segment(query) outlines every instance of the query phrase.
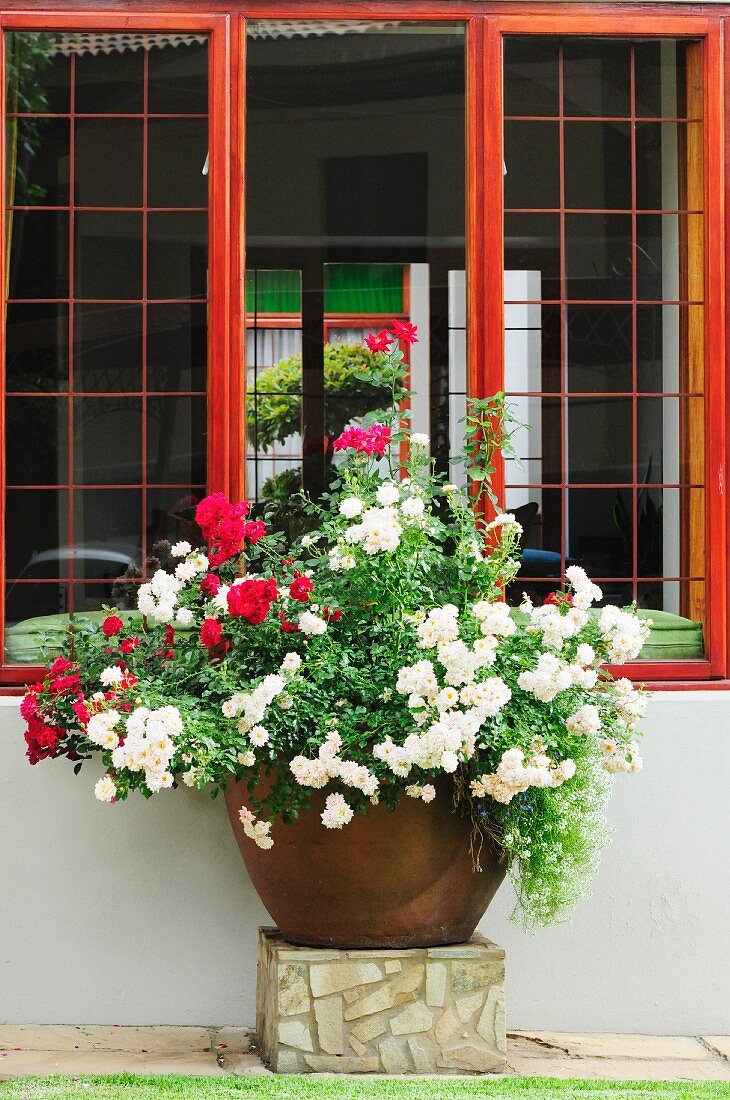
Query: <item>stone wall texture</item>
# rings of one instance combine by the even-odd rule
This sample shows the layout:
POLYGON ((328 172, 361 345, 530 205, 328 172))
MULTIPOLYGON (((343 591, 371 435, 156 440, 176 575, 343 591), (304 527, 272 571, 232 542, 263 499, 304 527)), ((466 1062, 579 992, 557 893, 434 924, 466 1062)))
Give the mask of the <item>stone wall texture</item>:
POLYGON ((276 929, 260 928, 257 991, 257 1030, 262 1057, 278 1073, 320 1072, 410 1074, 499 1072, 505 1067, 504 950, 478 935, 462 945, 406 950, 351 950, 300 948, 287 943, 276 929))

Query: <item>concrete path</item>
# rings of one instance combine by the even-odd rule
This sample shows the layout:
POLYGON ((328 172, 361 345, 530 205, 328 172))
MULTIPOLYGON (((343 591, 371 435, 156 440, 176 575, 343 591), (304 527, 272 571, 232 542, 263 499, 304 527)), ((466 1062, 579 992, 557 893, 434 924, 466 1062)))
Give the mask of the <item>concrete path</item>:
MULTIPOLYGON (((0 1080, 18 1076, 64 1074, 74 1075, 115 1073, 213 1075, 257 1075, 269 1073, 256 1054, 254 1034, 248 1029, 232 1027, 217 1028, 160 1026, 140 1027, 104 1026, 0 1026, 0 1080)), ((536 1032, 513 1032, 508 1038, 508 1061, 512 1075, 588 1078, 672 1080, 730 1080, 730 1036, 704 1036, 692 1037, 536 1032)))

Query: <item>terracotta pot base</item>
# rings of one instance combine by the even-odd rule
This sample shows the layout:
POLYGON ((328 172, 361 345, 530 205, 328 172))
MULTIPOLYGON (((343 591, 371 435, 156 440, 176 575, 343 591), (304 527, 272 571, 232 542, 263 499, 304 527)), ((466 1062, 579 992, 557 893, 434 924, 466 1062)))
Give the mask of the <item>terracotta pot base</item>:
POLYGON ((505 865, 496 849, 485 842, 480 855, 481 872, 474 872, 470 847, 472 827, 469 817, 454 811, 451 778, 443 777, 437 785, 437 798, 430 804, 404 797, 392 815, 383 805, 369 808, 367 814, 358 814, 341 830, 326 830, 319 819, 326 797, 322 791, 313 792, 312 807, 289 827, 277 822, 272 829, 274 848, 262 851, 244 833, 237 813, 249 800, 245 782, 232 784, 225 793, 231 823, 254 887, 285 939, 300 946, 351 948, 411 948, 467 942, 504 878, 505 865))

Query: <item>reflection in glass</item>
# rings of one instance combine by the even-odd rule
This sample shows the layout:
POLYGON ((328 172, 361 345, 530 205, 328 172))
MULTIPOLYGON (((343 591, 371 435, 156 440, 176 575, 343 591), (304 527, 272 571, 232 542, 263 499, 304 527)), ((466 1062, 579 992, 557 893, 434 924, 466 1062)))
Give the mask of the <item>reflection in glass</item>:
POLYGON ((630 392, 633 387, 632 363, 633 325, 631 306, 602 304, 596 305, 576 305, 569 305, 566 312, 566 351, 569 392, 630 392))
POLYGON ((254 499, 275 501, 283 525, 290 529, 299 521, 292 496, 301 485, 317 497, 334 474, 332 442, 350 420, 377 413, 388 397, 356 377, 374 363, 363 343, 365 335, 401 317, 418 325, 420 341, 409 350, 412 426, 430 434, 438 468, 447 473, 458 439, 454 403, 466 389, 465 330, 465 268, 464 27, 414 24, 386 28, 358 23, 313 33, 303 24, 295 34, 270 34, 271 26, 249 21, 247 49, 247 439, 247 490, 254 499), (381 125, 386 103, 389 123, 381 125))
MULTIPOLYGON (((558 122, 524 120, 508 121, 504 124, 504 153, 506 172, 504 179, 504 203, 506 209, 533 208, 560 208, 559 135, 558 122), (540 171, 535 170, 535 164, 540 164, 540 171)), ((568 205, 583 205, 577 202, 568 205)))
MULTIPOLYGON (((677 630, 704 618, 704 489, 704 454, 703 181, 701 123, 676 120, 701 118, 701 46, 692 42, 564 38, 561 42, 540 41, 543 67, 552 55, 557 63, 556 90, 564 112, 562 222, 556 214, 506 214, 505 225, 505 381, 521 419, 533 425, 530 437, 521 431, 516 438, 525 469, 506 463, 508 494, 526 493, 554 535, 552 546, 569 563, 579 564, 600 581, 606 603, 623 604, 637 598, 646 606, 669 613, 677 630), (556 300, 557 322, 549 313, 545 298, 556 300)), ((505 103, 518 102, 529 90, 531 39, 505 44, 505 103)), ((536 147, 539 122, 507 122, 507 150, 516 163, 527 156, 528 133, 536 147)), ((509 181, 509 163, 504 195, 531 183, 509 181)), ((524 112, 537 114, 539 97, 524 112)), ((519 577, 509 596, 518 599, 519 577)))
POLYGON ((75 124, 74 169, 75 199, 76 206, 105 206, 138 207, 142 205, 143 195, 142 163, 143 155, 143 123, 139 119, 79 118, 75 124))
POLYGON ((6 391, 11 392, 49 392, 66 390, 68 381, 68 308, 67 304, 26 303, 22 304, 9 304, 6 308, 6 391))
POLYGON ((77 391, 136 392, 142 389, 142 306, 122 306, 111 304, 77 304, 74 308, 74 386, 77 391))
POLYGON ((8 484, 28 487, 7 490, 6 575, 8 579, 5 652, 9 661, 35 661, 41 656, 24 621, 41 614, 58 615, 62 631, 69 615, 112 601, 133 607, 144 560, 155 539, 185 523, 182 499, 201 492, 206 479, 207 243, 207 37, 187 34, 144 35, 92 30, 82 33, 6 35, 7 86, 7 183, 8 223, 6 329, 7 434, 4 443, 8 484), (198 298, 198 302, 149 303, 149 298, 198 298), (74 224, 73 271, 70 267, 69 225, 74 224), (43 208, 70 202, 76 209, 56 211, 43 208), (81 580, 58 584, 70 575, 81 580), (32 488, 58 484, 58 490, 32 488))
POLYGON ((558 114, 559 109, 558 40, 539 36, 531 37, 506 37, 504 47, 504 116, 535 115, 549 116, 558 114))
POLYGON ((75 297, 82 299, 140 299, 142 295, 142 242, 143 218, 141 213, 84 211, 75 214, 75 297))
POLYGON ((6 480, 8 485, 63 485, 68 479, 68 403, 65 397, 45 397, 7 397, 6 402, 6 480), (33 446, 29 448, 27 440, 30 435, 33 440, 33 446))

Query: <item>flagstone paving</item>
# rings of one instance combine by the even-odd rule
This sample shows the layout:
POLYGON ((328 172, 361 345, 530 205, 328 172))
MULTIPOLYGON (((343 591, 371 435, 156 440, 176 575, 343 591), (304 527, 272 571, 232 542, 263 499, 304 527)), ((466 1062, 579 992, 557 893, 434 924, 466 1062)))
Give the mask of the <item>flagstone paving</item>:
MULTIPOLYGON (((0 1026, 0 1079, 32 1075, 70 1074, 75 1075, 128 1072, 144 1074, 252 1075, 269 1073, 258 1056, 252 1030, 238 1027, 217 1028, 158 1026, 0 1026)), ((508 1034, 508 1065, 510 1074, 571 1078, 627 1080, 730 1080, 730 1036, 656 1036, 609 1034, 581 1034, 528 1031, 508 1034)))

